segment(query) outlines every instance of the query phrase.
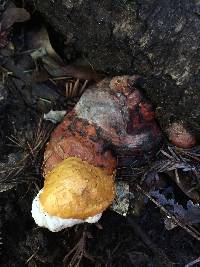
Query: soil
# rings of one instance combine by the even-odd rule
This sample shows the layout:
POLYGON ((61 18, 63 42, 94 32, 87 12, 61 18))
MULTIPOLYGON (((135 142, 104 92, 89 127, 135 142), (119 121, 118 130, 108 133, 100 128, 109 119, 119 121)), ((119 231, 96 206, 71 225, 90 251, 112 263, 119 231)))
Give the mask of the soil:
MULTIPOLYGON (((42 186, 43 180, 41 169, 45 145, 55 125, 49 122, 40 122, 43 113, 51 109, 70 110, 78 99, 74 98, 68 100, 57 91, 49 87, 39 87, 30 98, 25 94, 20 80, 11 75, 0 88, 0 209, 0 262, 0 266, 5 267, 82 266, 86 267, 117 266, 154 267, 173 266, 182 267, 200 256, 200 243, 179 226, 169 231, 164 226, 163 216, 158 208, 149 201, 137 216, 131 214, 127 218, 110 210, 106 210, 98 225, 82 225, 56 233, 52 233, 46 229, 37 227, 32 218, 31 213, 32 200, 42 186), (41 101, 41 97, 48 99, 45 103, 41 101)), ((166 125, 163 121, 173 118, 182 120, 186 117, 194 121, 195 126, 189 128, 197 133, 199 120, 199 108, 195 102, 200 100, 197 88, 197 75, 194 71, 198 61, 197 51, 199 47, 195 34, 199 21, 199 12, 195 1, 102 1, 103 5, 100 9, 96 1, 62 1, 46 1, 38 1, 37 7, 62 35, 57 33, 60 39, 69 38, 66 48, 62 51, 59 43, 60 54, 64 53, 68 62, 84 56, 97 70, 101 70, 111 75, 125 73, 137 72, 146 77, 142 80, 140 85, 155 104, 162 107, 162 116, 158 117, 160 123, 166 125), (116 21, 125 19, 127 13, 134 20, 131 24, 134 29, 130 29, 129 23, 125 20, 123 33, 116 21), (177 62, 188 63, 188 73, 183 79, 177 62), (183 57, 184 52, 180 54, 176 52, 188 44, 186 36, 190 39, 190 45, 184 61, 179 60, 183 57), (139 45, 139 40, 151 32, 150 38, 146 42, 144 52, 139 45), (158 39, 165 40, 165 47, 159 44, 158 39), (166 8, 171 15, 169 20, 168 14, 162 15, 166 8), (176 10, 176 15, 170 13, 172 9, 176 10), (176 68, 177 72, 172 78, 172 73, 176 68), (174 44, 171 55, 171 42, 174 44), (172 38, 177 29, 179 33, 172 38), (115 36, 113 32, 113 25, 115 25, 115 36), (63 4, 65 7, 65 14, 63 14, 63 4), (78 12, 81 5, 82 13, 78 12), (124 45, 131 41, 130 46, 124 45), (129 35, 134 31, 134 37, 129 35), (112 14, 112 23, 109 22, 112 14), (89 30, 85 31, 86 24, 89 30), (172 24, 177 26, 169 28, 172 24), (190 49, 193 43, 194 49, 190 49), (152 81, 152 87, 148 86, 152 81), (93 22, 95 17, 95 28, 93 22), (168 88, 166 92, 163 88, 168 88)), ((188 199, 179 188, 171 182, 175 193, 183 202, 188 199)), ((32 1, 28 1, 28 9, 33 9, 32 1)), ((21 31, 16 27, 16 32, 21 35, 21 31)), ((50 32, 57 37, 51 27, 50 32)), ((26 24, 22 29, 27 30, 26 24)))
MULTIPOLYGON (((156 253, 152 253, 152 246, 149 247, 142 242, 141 237, 127 224, 126 219, 121 216, 109 211, 106 212, 100 222, 101 230, 94 226, 87 226, 88 237, 86 241, 86 247, 87 257, 82 260, 80 266, 153 266, 157 267, 166 266, 184 266, 189 262, 199 257, 199 243, 189 236, 184 230, 176 229, 169 232, 164 228, 162 218, 158 210, 151 205, 147 205, 145 211, 140 217, 135 219, 146 233, 158 249, 156 253), (167 259, 159 255, 160 248, 167 259)), ((14 266, 18 267, 27 266, 63 266, 63 260, 65 256, 73 247, 79 239, 83 230, 83 225, 75 229, 67 230, 57 233, 52 233, 45 229, 39 228, 34 224, 30 211, 32 199, 36 193, 33 190, 27 189, 27 186, 17 186, 14 190, 7 192, 1 194, 1 227, 3 244, 1 247, 1 266, 14 266)))

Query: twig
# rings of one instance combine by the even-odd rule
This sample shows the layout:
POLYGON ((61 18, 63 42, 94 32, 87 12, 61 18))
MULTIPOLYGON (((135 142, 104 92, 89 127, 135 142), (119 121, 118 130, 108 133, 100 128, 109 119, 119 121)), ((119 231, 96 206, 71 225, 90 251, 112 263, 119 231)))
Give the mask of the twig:
POLYGON ((83 231, 82 235, 80 239, 77 243, 68 253, 64 258, 63 261, 64 266, 77 267, 78 267, 83 257, 87 255, 85 251, 86 243, 86 238, 87 236, 86 231, 86 227, 83 231), (68 262, 71 255, 72 257, 70 261, 71 262, 68 262))
POLYGON ((27 259, 26 264, 28 264, 34 256, 38 253, 39 249, 39 248, 27 259))
POLYGON ((190 267, 194 265, 195 264, 200 262, 200 257, 195 260, 191 262, 184 266, 186 267, 190 267))
POLYGON ((80 95, 83 93, 88 83, 88 80, 85 80, 83 85, 82 86, 80 90, 80 95))
POLYGON ((138 185, 136 185, 136 187, 140 192, 146 196, 157 206, 166 214, 168 218, 169 218, 177 225, 178 225, 191 235, 193 237, 199 241, 200 241, 200 234, 197 230, 190 226, 187 226, 182 223, 173 215, 166 209, 161 205, 153 198, 151 197, 149 193, 144 190, 138 185))
MULTIPOLYGON (((3 171, 5 174, 1 177, 0 182, 0 186, 2 182, 8 184, 13 183, 20 183, 24 182, 22 178, 23 177, 24 169, 29 170, 27 169, 34 168, 39 164, 40 166, 40 158, 39 158, 41 150, 42 150, 47 140, 48 139, 53 128, 52 126, 48 127, 47 127, 45 123, 44 125, 42 120, 40 119, 38 124, 36 125, 37 129, 36 130, 29 138, 29 140, 26 140, 22 141, 21 139, 14 136, 8 137, 11 141, 19 147, 23 152, 23 158, 17 161, 13 167, 9 166, 3 168, 3 171), (19 178, 20 176, 20 179, 16 179, 19 178)), ((0 170, 1 173, 2 171, 2 170, 0 170)))
POLYGON ((85 80, 83 84, 81 84, 80 79, 77 79, 74 81, 75 80, 71 81, 67 81, 65 86, 66 90, 66 98, 72 98, 78 96, 80 96, 84 91, 87 86, 88 82, 88 80, 85 80))
POLYGON ((79 87, 80 79, 76 79, 73 89, 73 94, 76 95, 77 95, 78 87, 79 87))

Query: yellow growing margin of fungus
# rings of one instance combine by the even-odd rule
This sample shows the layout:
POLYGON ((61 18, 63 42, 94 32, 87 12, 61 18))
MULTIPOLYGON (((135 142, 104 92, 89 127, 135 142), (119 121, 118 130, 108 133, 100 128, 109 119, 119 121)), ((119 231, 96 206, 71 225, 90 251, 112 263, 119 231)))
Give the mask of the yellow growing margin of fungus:
POLYGON ((32 210, 32 215, 36 223, 40 226, 48 228, 51 231, 59 231, 63 229, 83 222, 94 223, 100 219, 102 212, 113 202, 115 195, 115 191, 114 178, 116 170, 116 155, 123 155, 129 157, 148 154, 155 150, 160 141, 161 137, 160 131, 154 119, 154 112, 150 104, 133 85, 137 76, 120 76, 112 78, 108 78, 95 85, 94 87, 90 87, 86 90, 73 110, 65 116, 64 120, 58 125, 51 135, 50 141, 47 145, 44 157, 44 163, 43 170, 45 178, 44 187, 38 194, 33 201, 32 210))
POLYGON ((59 231, 62 227, 64 228, 70 226, 74 222, 75 224, 83 222, 95 222, 101 217, 101 213, 110 205, 113 200, 115 194, 114 175, 107 174, 106 170, 98 167, 95 167, 90 164, 75 157, 69 157, 61 162, 49 172, 45 178, 44 188, 39 193, 33 203, 32 214, 39 226, 46 226, 52 231, 59 231), (60 222, 64 225, 61 227, 60 222))

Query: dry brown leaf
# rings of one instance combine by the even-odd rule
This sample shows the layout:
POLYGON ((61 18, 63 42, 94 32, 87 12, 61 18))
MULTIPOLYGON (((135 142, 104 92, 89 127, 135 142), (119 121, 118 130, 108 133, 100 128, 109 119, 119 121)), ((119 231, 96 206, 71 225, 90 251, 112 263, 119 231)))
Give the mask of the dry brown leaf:
POLYGON ((11 8, 7 8, 3 14, 1 24, 2 30, 4 30, 8 29, 15 23, 23 22, 28 20, 30 19, 30 15, 28 11, 26 9, 22 8, 10 7, 11 8))

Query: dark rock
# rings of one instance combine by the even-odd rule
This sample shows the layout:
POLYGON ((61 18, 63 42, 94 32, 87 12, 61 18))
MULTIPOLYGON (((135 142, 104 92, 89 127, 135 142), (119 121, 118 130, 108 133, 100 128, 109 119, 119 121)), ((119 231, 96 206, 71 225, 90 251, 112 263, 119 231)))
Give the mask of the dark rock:
POLYGON ((108 0, 104 1, 90 0, 80 1, 82 0, 69 0, 57 1, 45 0, 43 1, 37 1, 37 8, 46 18, 55 30, 63 34, 65 39, 65 44, 66 58, 73 60, 80 56, 86 59, 95 69, 104 71, 111 75, 118 74, 127 74, 138 73, 145 78, 141 86, 152 101, 158 108, 158 118, 161 125, 165 128, 170 122, 177 121, 182 121, 191 130, 197 133, 199 132, 200 115, 200 107, 198 104, 200 100, 200 94, 198 89, 199 75, 199 64, 200 58, 199 54, 200 40, 198 32, 200 27, 200 6, 198 0, 179 0, 159 1, 139 0, 135 1, 131 0, 115 1, 108 0))

